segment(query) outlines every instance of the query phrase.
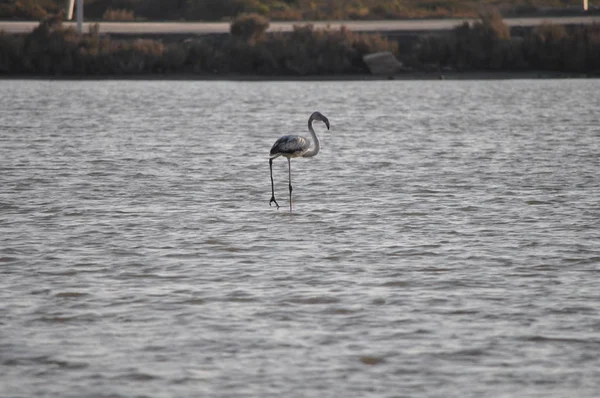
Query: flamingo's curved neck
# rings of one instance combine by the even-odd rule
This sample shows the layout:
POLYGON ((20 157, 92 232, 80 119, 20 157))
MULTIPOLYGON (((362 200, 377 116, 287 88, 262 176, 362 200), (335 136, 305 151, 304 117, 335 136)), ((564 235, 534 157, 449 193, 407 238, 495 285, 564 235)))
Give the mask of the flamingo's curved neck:
POLYGON ((304 157, 312 157, 318 154, 320 150, 320 142, 318 137, 312 126, 313 119, 311 115, 311 118, 309 118, 308 125, 308 129, 311 134, 313 141, 313 148, 306 152, 303 156, 304 157))

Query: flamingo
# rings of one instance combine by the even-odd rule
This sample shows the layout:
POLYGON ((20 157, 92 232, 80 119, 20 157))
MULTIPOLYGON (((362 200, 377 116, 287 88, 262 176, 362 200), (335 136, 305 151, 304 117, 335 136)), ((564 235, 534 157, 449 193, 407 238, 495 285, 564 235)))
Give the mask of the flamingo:
POLYGON ((272 188, 272 195, 269 204, 275 203, 278 209, 280 207, 275 199, 272 166, 273 160, 280 156, 286 157, 288 161, 289 177, 290 209, 292 213, 292 196, 291 167, 291 158, 302 157, 312 157, 317 155, 320 150, 320 142, 312 126, 313 121, 323 121, 329 131, 330 125, 329 120, 324 115, 317 111, 312 113, 308 120, 308 129, 314 142, 314 147, 310 149, 311 140, 298 135, 288 135, 280 137, 274 144, 271 149, 269 162, 270 168, 270 173, 272 188))

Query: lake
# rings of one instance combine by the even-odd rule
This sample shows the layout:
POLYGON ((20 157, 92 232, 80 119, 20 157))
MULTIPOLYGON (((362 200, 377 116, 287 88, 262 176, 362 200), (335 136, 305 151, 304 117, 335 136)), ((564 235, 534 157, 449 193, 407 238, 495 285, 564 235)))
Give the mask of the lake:
POLYGON ((82 81, 0 80, 0 396, 5 397, 550 397, 596 397, 600 388, 600 143, 600 79, 566 80, 283 82, 196 81, 82 81), (317 109, 330 119, 330 131, 319 121, 314 124, 322 146, 317 157, 291 160, 294 212, 289 211, 288 166, 285 157, 273 161, 274 191, 281 208, 270 207, 269 150, 279 136, 296 133, 309 137, 306 120, 317 109))

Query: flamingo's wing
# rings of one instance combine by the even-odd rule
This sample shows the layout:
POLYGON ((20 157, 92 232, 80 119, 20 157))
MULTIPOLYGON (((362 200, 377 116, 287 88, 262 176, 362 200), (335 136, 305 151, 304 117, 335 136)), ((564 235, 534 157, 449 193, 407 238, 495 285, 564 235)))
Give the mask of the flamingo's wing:
POLYGON ((308 150, 310 146, 310 141, 302 136, 294 135, 287 135, 281 137, 275 142, 270 151, 270 156, 279 155, 294 157, 295 156, 300 156, 308 150))

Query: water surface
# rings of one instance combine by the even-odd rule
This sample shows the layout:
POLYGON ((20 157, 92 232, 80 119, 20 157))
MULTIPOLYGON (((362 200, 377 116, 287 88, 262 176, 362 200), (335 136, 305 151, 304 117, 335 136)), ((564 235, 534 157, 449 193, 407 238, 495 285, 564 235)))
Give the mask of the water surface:
POLYGON ((600 324, 598 279, 600 275, 600 119, 597 109, 600 80, 312 82, 14 81, 0 82, 0 397, 117 397, 229 396, 433 397, 450 396, 595 397, 600 388, 600 324), (316 109, 330 118, 331 132, 317 123, 323 151, 313 159, 293 159, 294 213, 288 212, 287 161, 278 158, 273 165, 279 209, 269 207, 270 189, 268 154, 272 143, 283 134, 306 134, 307 117, 316 109))

